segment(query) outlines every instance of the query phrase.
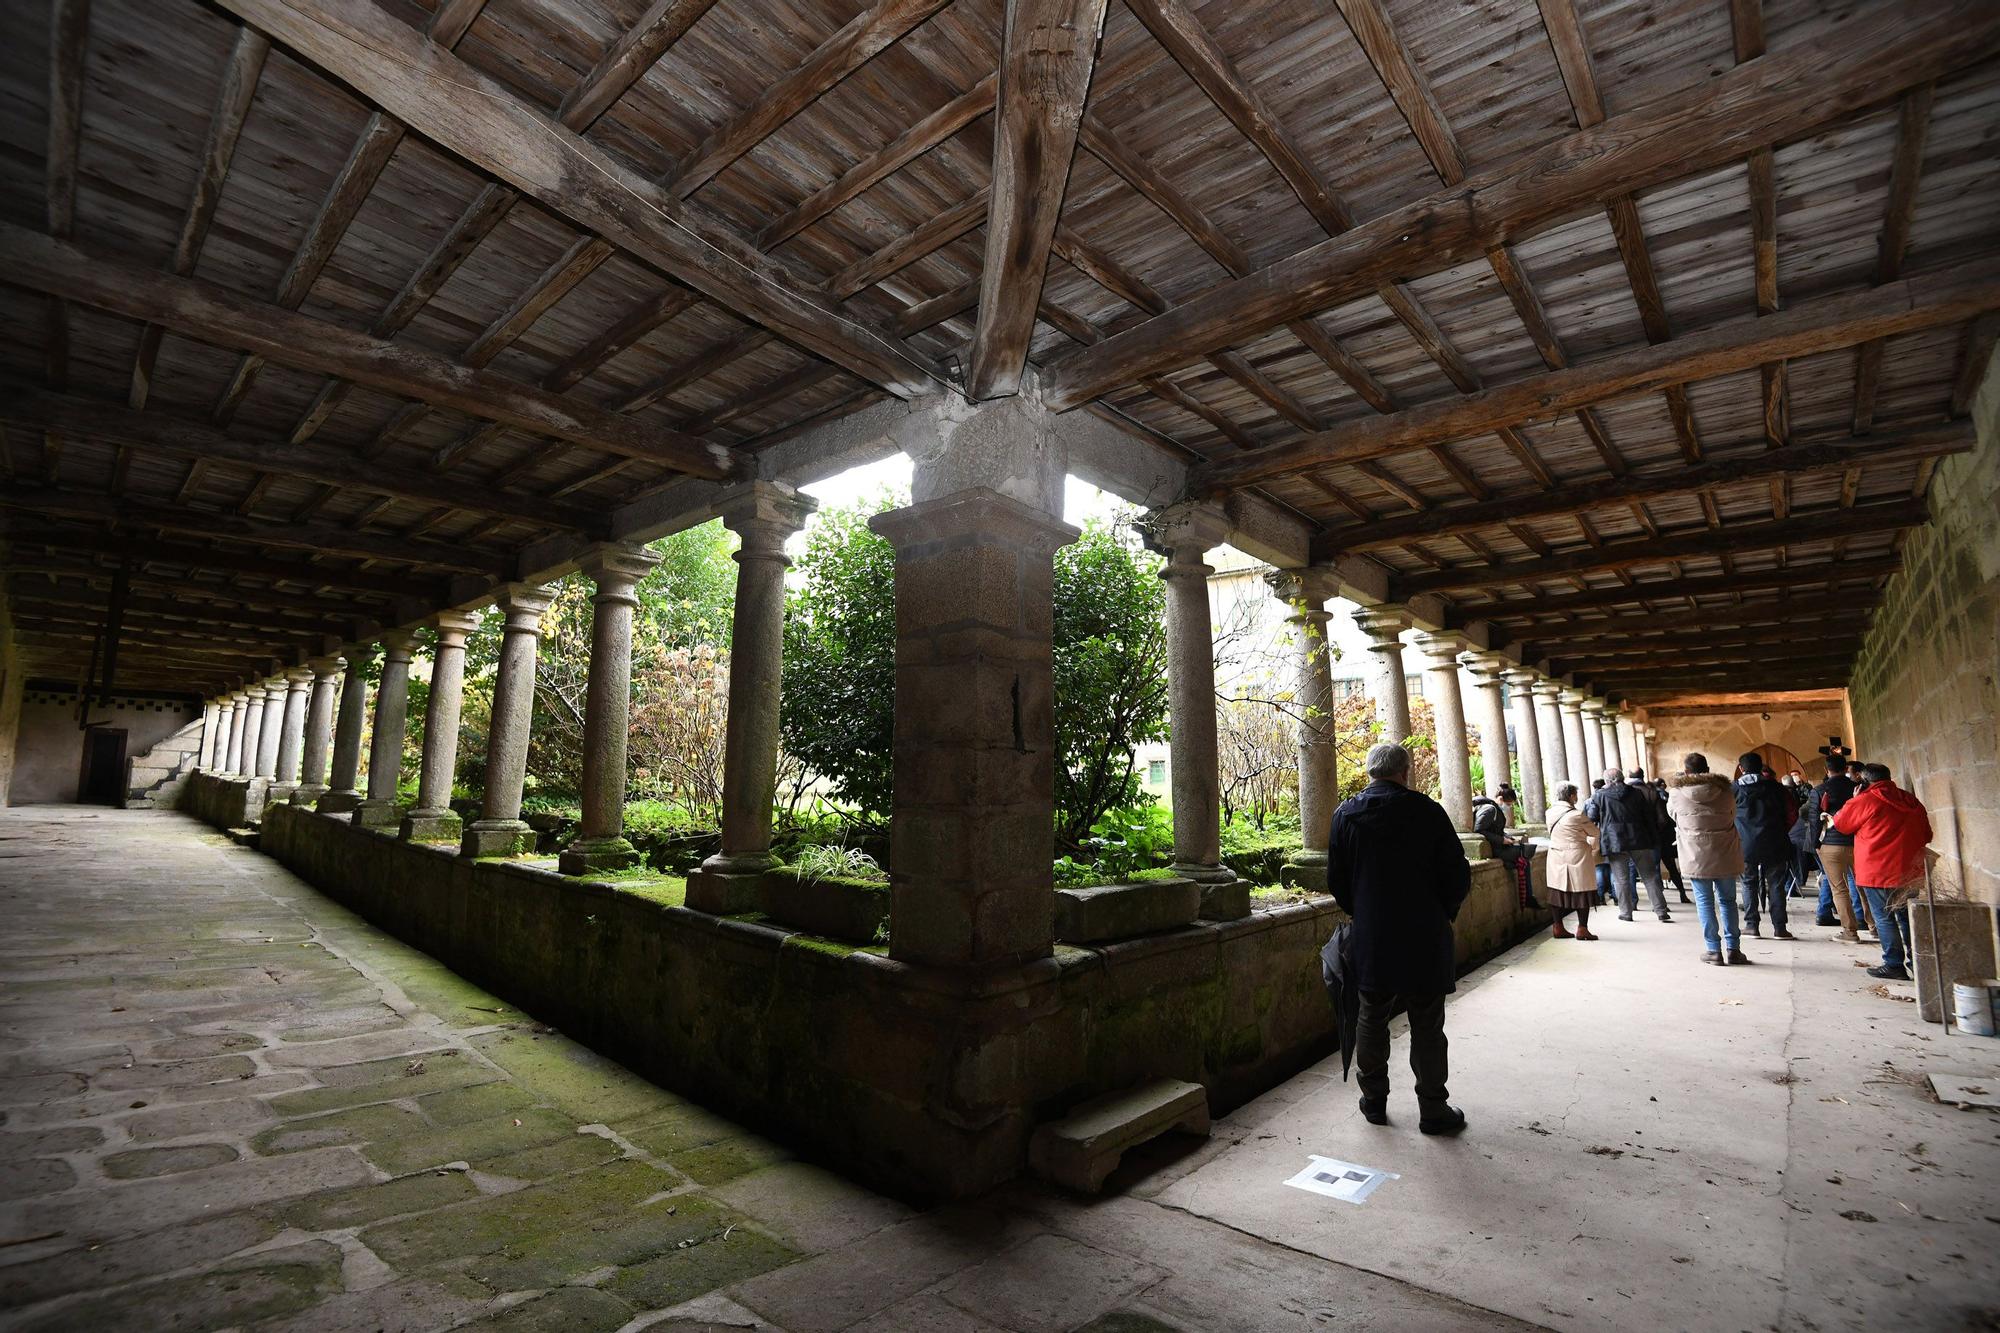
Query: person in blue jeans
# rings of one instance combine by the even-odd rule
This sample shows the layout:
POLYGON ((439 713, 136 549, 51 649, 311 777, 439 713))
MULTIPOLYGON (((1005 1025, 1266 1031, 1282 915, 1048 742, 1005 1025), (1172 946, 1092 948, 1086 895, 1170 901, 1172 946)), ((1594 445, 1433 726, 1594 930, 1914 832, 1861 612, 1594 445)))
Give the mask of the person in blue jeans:
POLYGON ((1667 806, 1674 822, 1678 857, 1693 894, 1706 945, 1702 961, 1714 965, 1745 965, 1751 962, 1741 951, 1735 888, 1744 863, 1736 825, 1736 804, 1729 779, 1710 772, 1705 756, 1693 752, 1686 757, 1683 773, 1670 780, 1667 806))
POLYGON ((1897 980, 1909 980, 1908 917, 1900 907, 1892 911, 1892 900, 1923 878, 1926 848, 1934 832, 1925 808, 1916 796, 1892 782, 1888 766, 1872 763, 1865 766, 1866 786, 1835 815, 1834 828, 1854 838, 1856 875, 1873 914, 1883 953, 1882 965, 1867 970, 1869 976, 1897 980))

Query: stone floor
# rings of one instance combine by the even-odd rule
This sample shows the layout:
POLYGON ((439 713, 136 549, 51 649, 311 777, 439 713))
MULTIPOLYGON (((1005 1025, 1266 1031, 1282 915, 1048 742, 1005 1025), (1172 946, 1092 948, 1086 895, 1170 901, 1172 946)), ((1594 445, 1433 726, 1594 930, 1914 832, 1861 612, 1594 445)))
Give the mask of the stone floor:
POLYGON ((369 927, 260 856, 173 815, 43 806, 0 811, 0 1329, 861 1329, 962 1331, 1589 1328, 1995 1328, 2000 1306, 1991 1260, 2000 1208, 2000 1118, 1933 1104, 1914 1080, 1933 1067, 2000 1077, 2000 1047, 1921 1028, 1910 1004, 1872 992, 1848 950, 1807 926, 1799 944, 1752 944, 1758 969, 1701 968, 1693 923, 1606 923, 1601 944, 1534 941, 1475 974, 1451 1006, 1455 1088, 1475 1127, 1458 1142, 1419 1137, 1405 1093, 1389 1129, 1362 1123, 1336 1070, 1312 1070, 1219 1122, 1213 1140, 1158 1145, 1092 1203, 1022 1184, 981 1202, 921 1213, 847 1183, 599 1058, 369 927), (1360 1208, 1283 1187, 1312 1152, 1398 1172, 1360 1208))

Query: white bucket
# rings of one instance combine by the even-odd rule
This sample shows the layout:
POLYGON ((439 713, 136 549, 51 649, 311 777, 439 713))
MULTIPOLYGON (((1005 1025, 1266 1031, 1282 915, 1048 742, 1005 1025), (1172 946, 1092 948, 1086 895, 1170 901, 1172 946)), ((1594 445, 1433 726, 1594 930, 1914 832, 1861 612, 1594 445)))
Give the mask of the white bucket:
POLYGON ((1957 1027, 1964 1034, 1991 1037, 1996 1035, 1995 997, 2000 991, 2000 978, 1954 982, 1954 996, 1957 1027))

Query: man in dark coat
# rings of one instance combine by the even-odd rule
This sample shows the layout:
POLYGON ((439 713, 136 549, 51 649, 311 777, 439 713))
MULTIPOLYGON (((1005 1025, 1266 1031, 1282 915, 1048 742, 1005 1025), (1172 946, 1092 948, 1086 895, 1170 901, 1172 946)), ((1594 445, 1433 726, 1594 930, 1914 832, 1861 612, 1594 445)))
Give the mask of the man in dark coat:
POLYGON ((1787 940, 1795 938, 1787 929, 1786 895, 1794 853, 1788 832, 1798 816, 1796 803, 1766 770, 1761 755, 1751 751, 1740 756, 1734 789, 1736 824, 1745 864, 1739 895, 1745 934, 1759 938, 1760 907, 1767 907, 1776 939, 1787 940))
POLYGON ((1583 807, 1583 813, 1599 826, 1600 849, 1609 863, 1621 920, 1632 921, 1636 909, 1638 880, 1643 880, 1647 886, 1650 908, 1661 922, 1671 922, 1660 876, 1658 856, 1658 829, 1654 814, 1655 802, 1650 793, 1626 782, 1622 770, 1606 768, 1603 785, 1583 807))
POLYGON ((1470 889, 1470 868, 1450 818, 1437 803, 1408 787, 1410 756, 1399 744, 1373 746, 1366 759, 1370 785, 1335 811, 1329 840, 1328 887, 1352 920, 1353 983, 1361 992, 1355 1053, 1362 1114, 1372 1123, 1387 1124, 1389 1020, 1399 1009, 1410 1016, 1410 1058, 1420 1109, 1420 1130, 1433 1134, 1454 1134, 1466 1127, 1463 1113, 1448 1103, 1447 1044, 1443 1028, 1445 997, 1455 989, 1455 943, 1452 924, 1470 889))

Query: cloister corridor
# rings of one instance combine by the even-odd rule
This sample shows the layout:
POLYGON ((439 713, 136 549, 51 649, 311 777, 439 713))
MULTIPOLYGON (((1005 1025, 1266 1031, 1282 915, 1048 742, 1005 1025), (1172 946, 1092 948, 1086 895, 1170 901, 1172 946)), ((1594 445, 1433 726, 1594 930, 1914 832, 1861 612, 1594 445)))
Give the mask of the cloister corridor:
POLYGON ((1929 1070, 1981 1068, 1960 1038, 1916 1022, 1905 986, 1869 987, 1852 950, 1808 924, 1797 942, 1750 941, 1756 968, 1690 971, 1693 924, 1607 923, 1597 946, 1537 937, 1474 972, 1452 1004, 1453 1074, 1475 1130, 1453 1141, 1363 1123, 1334 1062, 1318 1064, 1219 1120, 1212 1140, 1162 1140, 1091 1201, 1028 1183, 928 1211, 875 1193, 629 1073, 344 911, 261 855, 173 813, 25 806, 0 813, 0 1159, 0 1326, 10 1329, 565 1330, 1089 1330, 1975 1328, 1994 1317, 1989 1251, 2000 1140, 1992 1113, 1936 1105, 1919 1085, 1929 1070), (1313 1153, 1397 1172, 1359 1208, 1283 1187, 1313 1153))

